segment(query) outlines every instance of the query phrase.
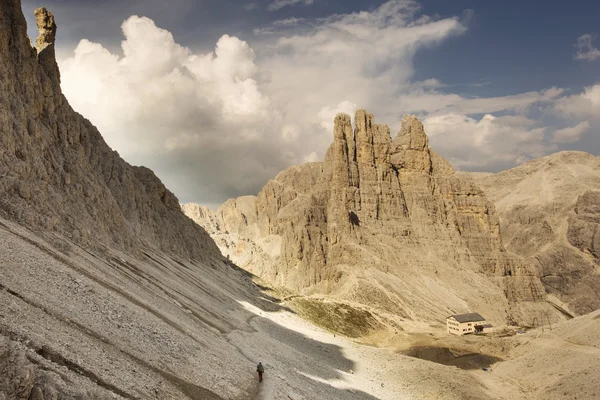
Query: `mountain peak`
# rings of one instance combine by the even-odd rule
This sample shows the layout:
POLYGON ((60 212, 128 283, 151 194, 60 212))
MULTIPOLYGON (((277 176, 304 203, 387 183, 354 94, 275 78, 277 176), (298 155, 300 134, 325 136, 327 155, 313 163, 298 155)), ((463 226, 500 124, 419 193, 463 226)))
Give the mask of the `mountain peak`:
POLYGON ((56 26, 54 15, 48 11, 44 6, 34 11, 39 34, 36 40, 36 48, 40 65, 52 82, 55 91, 60 93, 60 72, 56 61, 55 48, 54 44, 56 39, 57 25, 56 26))
POLYGON ((45 7, 35 9, 34 14, 36 18, 36 23, 39 31, 39 35, 36 40, 36 48, 39 54, 49 46, 54 44, 56 38, 57 24, 56 26, 54 15, 48 11, 45 7))
MULTIPOLYGON (((333 140, 323 163, 291 167, 266 184, 257 197, 249 199, 243 212, 234 200, 224 203, 216 213, 217 222, 222 228, 214 234, 221 247, 235 262, 266 280, 301 293, 327 295, 334 301, 347 301, 404 318, 425 321, 443 318, 452 313, 477 309, 494 321, 529 320, 533 309, 545 309, 540 283, 522 263, 507 256, 501 241, 498 220, 493 206, 470 177, 456 174, 445 160, 430 149, 423 125, 414 114, 402 118, 402 128, 393 143, 388 126, 376 123, 373 114, 361 109, 356 111, 354 129, 349 114, 337 114, 334 120, 333 140)), ((205 221, 187 210, 188 214, 206 226, 215 226, 214 221, 205 221)))

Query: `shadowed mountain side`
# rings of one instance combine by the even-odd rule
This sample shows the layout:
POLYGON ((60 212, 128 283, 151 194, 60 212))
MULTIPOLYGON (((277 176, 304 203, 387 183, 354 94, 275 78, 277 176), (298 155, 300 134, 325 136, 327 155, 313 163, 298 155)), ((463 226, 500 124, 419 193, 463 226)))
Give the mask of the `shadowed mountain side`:
POLYGON ((343 400, 408 399, 429 397, 487 399, 496 397, 466 372, 403 356, 393 351, 358 345, 319 331, 299 319, 259 290, 248 278, 248 273, 223 261, 206 264, 181 260, 156 251, 147 252, 144 261, 110 249, 99 255, 65 240, 60 251, 22 227, 0 219, 0 390, 0 398, 33 399, 128 399, 188 399, 197 400, 298 399, 343 400), (259 386, 254 367, 259 360, 266 366, 265 381, 259 386))
POLYGON ((471 174, 495 203, 503 227, 502 234, 508 250, 521 256, 534 267, 552 301, 574 315, 587 313, 600 308, 600 270, 597 250, 600 246, 596 233, 600 220, 600 159, 590 154, 582 152, 562 152, 528 162, 520 167, 494 174, 471 174))
POLYGON ((437 324, 451 314, 476 310, 498 325, 513 321, 529 325, 536 319, 556 320, 564 318, 546 302, 543 288, 532 267, 505 251, 500 234, 500 225, 493 205, 468 175, 456 173, 444 159, 431 150, 421 122, 415 116, 404 116, 401 130, 393 141, 388 126, 376 124, 372 115, 361 109, 355 115, 356 127, 352 128, 349 115, 339 114, 334 121, 333 141, 323 162, 306 164, 289 168, 267 183, 258 196, 247 196, 225 202, 215 213, 193 204, 183 206, 183 211, 209 232, 225 255, 244 268, 275 284, 306 295, 326 295, 333 299, 367 306, 401 321, 417 321, 437 324))
POLYGON ((258 385, 253 371, 259 355, 250 357, 253 341, 270 374, 285 373, 290 380, 299 379, 306 399, 313 393, 322 393, 324 398, 347 399, 376 399, 364 393, 342 391, 301 376, 293 371, 298 369, 324 380, 340 378, 340 371, 355 370, 354 362, 344 357, 337 346, 312 340, 247 310, 242 304, 251 304, 264 312, 283 310, 277 303, 261 294, 245 272, 227 263, 219 262, 208 265, 179 260, 158 252, 148 253, 144 261, 110 250, 103 254, 96 254, 72 244, 64 254, 25 230, 6 221, 0 221, 0 285, 0 368, 5 379, 0 379, 0 392, 12 396, 40 391, 47 397, 56 392, 65 400, 85 393, 92 398, 109 398, 111 391, 119 398, 176 399, 248 399, 255 395, 258 385), (276 358, 299 359, 308 357, 303 364, 283 363, 276 358), (265 350, 277 346, 281 354, 270 354, 265 350), (278 365, 281 371, 274 371, 272 365, 278 365))

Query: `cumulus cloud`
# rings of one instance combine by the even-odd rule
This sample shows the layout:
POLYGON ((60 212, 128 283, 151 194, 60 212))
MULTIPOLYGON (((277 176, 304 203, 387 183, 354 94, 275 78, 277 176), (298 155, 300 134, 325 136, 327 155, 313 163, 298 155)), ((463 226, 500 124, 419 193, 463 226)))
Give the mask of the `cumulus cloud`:
POLYGON ((490 114, 486 114, 479 120, 456 113, 441 114, 425 118, 423 122, 433 147, 443 149, 443 153, 455 168, 472 171, 485 170, 497 170, 507 168, 524 162, 532 158, 542 156, 556 149, 556 145, 545 142, 546 128, 542 127, 535 127, 535 121, 522 116, 510 116, 496 117, 490 114))
MULTIPOLYGON (((450 18, 437 20, 419 17, 416 2, 395 0, 385 3, 373 11, 334 16, 317 21, 309 27, 278 30, 278 38, 268 46, 269 54, 263 58, 263 66, 273 72, 270 89, 279 104, 283 105, 289 115, 294 115, 297 120, 314 121, 324 108, 335 109, 341 103, 354 104, 372 111, 381 122, 397 124, 402 110, 397 102, 399 95, 414 75, 413 59, 416 52, 422 48, 432 46, 449 37, 462 34, 466 29, 458 19, 450 18)), ((326 138, 330 141, 330 132, 326 138)))
POLYGON ((568 127, 563 129, 557 130, 554 132, 552 141, 555 143, 568 143, 577 142, 583 134, 590 130, 591 126, 589 121, 584 121, 572 127, 568 127))
POLYGON ((555 107, 556 111, 565 116, 578 117, 587 117, 596 118, 600 117, 600 83, 591 86, 585 87, 582 93, 569 96, 565 96, 557 100, 555 107))
MULTIPOLYGON (((115 54, 99 43, 82 40, 70 57, 60 60, 64 92, 73 106, 97 125, 109 144, 132 163, 147 165, 156 171, 182 200, 214 204, 234 196, 256 193, 267 180, 289 165, 321 159, 331 140, 331 122, 336 112, 353 112, 357 105, 376 111, 382 120, 395 121, 399 117, 393 101, 401 87, 409 82, 413 72, 412 57, 419 48, 434 45, 448 37, 464 32, 465 28, 457 18, 437 19, 418 16, 418 6, 413 1, 391 0, 373 11, 342 15, 313 21, 304 31, 297 30, 298 20, 273 25, 277 32, 268 43, 257 42, 254 50, 245 40, 225 35, 218 40, 212 53, 200 54, 178 44, 169 32, 158 27, 148 18, 132 16, 123 23, 122 55, 115 54)), ((437 86, 432 80, 424 86, 437 86)))
POLYGON ((424 116, 423 122, 432 147, 451 162, 455 168, 472 171, 496 171, 512 167, 533 158, 545 155, 557 149, 556 142, 551 141, 548 133, 550 129, 536 120, 527 117, 532 111, 551 107, 564 91, 559 88, 551 88, 540 91, 523 93, 515 95, 483 98, 466 98, 456 94, 443 92, 437 87, 429 88, 411 85, 399 98, 398 105, 407 112, 418 113, 424 116), (476 114, 483 117, 475 118, 476 114))
POLYGON ((275 11, 288 6, 298 5, 299 4, 310 5, 314 3, 314 0, 275 0, 267 6, 267 10, 270 11, 275 11))
POLYGON ((592 35, 588 34, 584 34, 577 39, 577 42, 574 46, 576 47, 577 51, 574 57, 576 60, 580 60, 593 61, 600 57, 600 51, 592 43, 593 39, 592 35))
POLYGON ((98 126, 108 143, 131 162, 151 165, 162 176, 177 179, 174 175, 179 175, 189 183, 173 188, 187 198, 201 197, 205 202, 217 202, 227 195, 238 194, 231 187, 238 187, 245 191, 251 191, 264 182, 265 174, 272 175, 282 168, 297 161, 286 149, 277 130, 272 128, 269 120, 277 120, 277 115, 270 110, 270 100, 261 90, 261 71, 255 63, 255 54, 246 42, 226 35, 220 38, 213 52, 208 54, 194 54, 188 49, 177 44, 170 33, 157 27, 151 19, 134 16, 123 23, 123 57, 112 54, 100 44, 82 40, 70 58, 60 61, 63 74, 62 88, 71 104, 98 126), (256 161, 259 153, 247 155, 247 149, 258 149, 271 154, 263 158, 271 161, 269 166, 256 161), (201 195, 193 188, 206 187, 201 195))
MULTIPOLYGON (((593 87, 578 96, 564 96, 558 88, 509 96, 475 99, 448 92, 444 84, 433 78, 414 83, 414 56, 421 49, 437 45, 446 39, 464 33, 467 28, 459 18, 435 18, 421 15, 418 4, 410 0, 391 0, 372 10, 312 20, 290 19, 272 23, 258 30, 252 45, 237 37, 223 35, 209 53, 197 53, 177 43, 171 34, 147 18, 132 16, 123 23, 122 55, 111 52, 101 44, 82 40, 70 57, 60 60, 63 90, 73 107, 97 125, 109 144, 130 162, 151 167, 182 200, 214 205, 235 196, 257 193, 266 181, 290 165, 322 159, 332 139, 333 117, 339 112, 353 113, 359 107, 375 113, 378 123, 387 123, 397 132, 403 112, 421 113, 434 147, 458 167, 479 170, 507 166, 552 150, 556 145, 550 142, 548 130, 525 117, 533 105, 563 104, 563 114, 576 109, 569 102, 587 102, 590 110, 598 108, 598 90, 593 87), (487 114, 482 118, 474 118, 474 114, 487 114)), ((555 137, 575 137, 567 133, 555 137)))

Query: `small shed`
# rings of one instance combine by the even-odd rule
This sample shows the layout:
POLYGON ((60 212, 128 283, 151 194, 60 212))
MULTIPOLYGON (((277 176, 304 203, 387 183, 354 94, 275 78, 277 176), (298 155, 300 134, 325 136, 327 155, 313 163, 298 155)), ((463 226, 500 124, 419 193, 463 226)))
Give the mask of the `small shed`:
POLYGON ((486 324, 480 325, 476 325, 475 328, 475 333, 488 333, 493 332, 493 325, 492 325, 488 323, 486 324))
POLYGON ((484 317, 477 313, 467 313, 465 314, 459 314, 450 316, 446 319, 447 323, 447 333, 458 335, 460 336, 475 333, 485 333, 493 331, 493 326, 487 322, 484 317))

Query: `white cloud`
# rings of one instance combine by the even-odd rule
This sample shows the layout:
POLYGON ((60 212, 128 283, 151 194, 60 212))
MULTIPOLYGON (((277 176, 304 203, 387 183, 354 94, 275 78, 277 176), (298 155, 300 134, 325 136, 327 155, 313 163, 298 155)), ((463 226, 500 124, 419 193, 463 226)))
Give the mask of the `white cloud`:
POLYGON ((565 129, 555 130, 543 123, 544 119, 553 113, 548 111, 556 110, 560 116, 570 121, 575 117, 592 117, 600 114, 600 85, 587 87, 581 95, 565 96, 563 89, 555 87, 540 91, 507 96, 471 99, 464 98, 456 94, 440 92, 436 89, 411 89, 400 97, 400 103, 405 110, 424 113, 424 123, 433 147, 459 169, 474 170, 498 170, 513 167, 532 158, 542 156, 559 149, 558 144, 576 143, 592 126, 588 121, 581 122, 565 129), (472 117, 477 114, 485 114, 480 120, 472 117), (527 116, 538 114, 535 120, 527 116))
POLYGON ((524 162, 530 159, 544 155, 556 149, 555 145, 546 143, 545 138, 546 128, 532 127, 536 122, 521 116, 510 116, 496 117, 490 114, 486 114, 479 120, 457 113, 440 114, 425 118, 423 122, 433 148, 440 149, 442 154, 452 163, 455 168, 466 170, 496 170, 510 167, 524 162))
MULTIPOLYGON (((159 28, 148 18, 132 17, 123 23, 123 56, 112 53, 100 44, 82 40, 70 58, 60 60, 64 91, 72 106, 97 125, 109 144, 131 162, 151 167, 182 200, 214 204, 234 196, 256 193, 264 183, 289 165, 321 159, 332 140, 333 117, 339 112, 353 113, 356 108, 364 108, 374 113, 379 123, 389 123, 393 132, 398 129, 402 114, 409 112, 428 113, 425 123, 434 147, 460 167, 474 169, 494 168, 541 154, 554 148, 545 139, 546 130, 523 116, 534 105, 581 99, 562 97, 562 89, 555 89, 500 97, 472 99, 444 91, 449 89, 434 78, 414 83, 414 55, 421 49, 433 46, 450 37, 464 33, 466 29, 458 18, 437 19, 419 15, 419 4, 410 0, 390 0, 374 10, 313 20, 290 19, 271 24, 265 29, 272 34, 255 36, 253 46, 236 37, 225 35, 218 40, 212 53, 196 53, 176 43, 169 32, 159 28), (472 119, 469 114, 489 114, 481 120, 472 119), (516 114, 497 118, 490 114, 516 114)), ((597 98, 596 89, 590 88, 590 98, 597 98)))
POLYGON ((583 134, 590 130, 591 126, 589 121, 584 121, 572 127, 568 127, 563 129, 557 130, 554 132, 552 141, 555 143, 570 143, 577 142, 583 134))
POLYGON ((288 6, 291 6, 299 4, 310 5, 314 3, 314 0, 275 0, 267 6, 267 10, 270 11, 275 11, 288 6))
POLYGON ((96 124, 109 144, 131 162, 149 165, 168 180, 186 179, 188 183, 174 187, 177 193, 187 198, 203 198, 208 202, 221 201, 226 193, 235 194, 232 188, 238 186, 244 190, 251 191, 264 182, 266 174, 274 174, 297 159, 287 157, 281 150, 279 133, 270 124, 277 121, 277 113, 272 111, 269 98, 262 92, 261 69, 256 65, 254 52, 245 41, 225 35, 219 39, 212 54, 194 54, 188 49, 177 44, 170 33, 157 27, 150 19, 133 16, 123 23, 123 57, 112 54, 101 45, 82 39, 71 58, 60 61, 62 73, 62 88, 73 107, 96 124), (245 147, 251 148, 262 147, 256 154, 268 152, 271 165, 264 165, 243 153, 245 147), (207 188, 202 195, 198 191, 199 187, 207 188))
POLYGON ((490 82, 492 81, 479 81, 481 82, 476 82, 471 84, 470 86, 475 87, 481 87, 486 86, 492 83, 490 82))
POLYGON ((314 162, 320 161, 320 159, 316 152, 313 152, 311 153, 305 157, 304 157, 302 161, 303 163, 314 162))
MULTIPOLYGON (((294 29, 278 31, 278 40, 269 43, 269 54, 262 58, 264 68, 273 72, 270 88, 274 102, 283 105, 287 114, 298 120, 315 121, 315 117, 325 108, 334 109, 342 102, 348 102, 376 113, 378 121, 397 124, 401 116, 397 113, 405 111, 397 104, 399 95, 409 83, 414 73, 413 56, 420 49, 434 45, 449 37, 462 34, 466 29, 457 19, 451 18, 437 20, 418 18, 418 5, 412 1, 393 0, 372 11, 333 16, 318 21, 309 28, 294 29)), ((427 85, 434 85, 437 81, 431 80, 427 85)), ((321 154, 326 149, 319 147, 321 154)))
POLYGON ((578 60, 582 60, 593 61, 600 57, 600 52, 592 43, 593 39, 592 35, 588 34, 584 34, 577 39, 577 43, 575 45, 577 52, 574 57, 574 58, 578 60))
MULTIPOLYGON (((156 26, 152 20, 135 16, 125 21, 123 27, 122 57, 112 53, 100 44, 82 40, 70 58, 60 60, 64 92, 72 105, 97 125, 109 144, 131 162, 144 164, 154 169, 183 200, 214 203, 242 194, 256 193, 266 181, 291 164, 321 158, 331 141, 331 122, 337 111, 352 112, 358 105, 376 113, 380 122, 399 121, 398 108, 394 101, 413 75, 413 56, 421 48, 434 45, 448 37, 462 33, 466 30, 457 18, 437 19, 418 16, 418 4, 409 0, 392 0, 373 10, 310 21, 291 19, 270 25, 275 35, 266 35, 251 48, 244 40, 225 35, 216 43, 214 53, 198 54, 177 43, 169 32, 156 26)), ((422 83, 422 87, 429 89, 443 86, 432 78, 422 83)))
POLYGON ((334 126, 334 119, 337 114, 341 113, 345 113, 353 117, 355 112, 359 107, 355 104, 351 102, 347 101, 342 101, 337 106, 332 108, 327 106, 324 107, 319 111, 317 115, 320 121, 320 125, 325 132, 333 132, 334 126))
POLYGON ((504 111, 512 111, 521 113, 525 112, 532 106, 536 104, 553 103, 564 91, 558 88, 552 88, 536 92, 528 92, 516 95, 482 98, 466 98, 456 94, 441 92, 435 88, 431 89, 417 85, 411 85, 400 95, 397 103, 404 112, 418 113, 422 112, 431 113, 437 112, 448 113, 476 114, 493 113, 504 111))
POLYGON ((558 88, 551 88, 537 92, 528 92, 516 95, 498 97, 482 98, 465 99, 448 107, 452 111, 461 112, 467 114, 491 113, 509 110, 520 112, 525 112, 531 106, 538 103, 548 103, 553 102, 556 98, 562 94, 563 90, 558 88))
POLYGON ((430 78, 425 80, 417 82, 414 82, 409 85, 409 88, 414 89, 436 89, 445 87, 446 85, 434 78, 430 78))
POLYGON ((268 35, 276 33, 279 29, 288 29, 297 26, 306 20, 302 18, 291 17, 291 18, 273 21, 273 22, 266 26, 260 27, 253 30, 254 35, 268 35))
POLYGON ((561 115, 568 116, 597 118, 600 117, 600 83, 584 88, 584 91, 580 94, 562 97, 556 101, 555 108, 561 115))

